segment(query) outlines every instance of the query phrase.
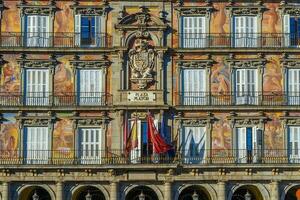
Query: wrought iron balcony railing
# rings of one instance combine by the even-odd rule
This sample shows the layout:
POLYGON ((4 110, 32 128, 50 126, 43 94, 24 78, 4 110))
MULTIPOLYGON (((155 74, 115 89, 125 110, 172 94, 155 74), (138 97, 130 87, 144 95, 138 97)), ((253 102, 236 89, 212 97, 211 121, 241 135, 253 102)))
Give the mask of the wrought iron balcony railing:
POLYGON ((241 105, 266 106, 300 106, 300 92, 289 92, 287 93, 279 92, 226 92, 228 93, 221 92, 180 92, 176 94, 177 98, 176 105, 189 106, 237 106, 241 105))
POLYGON ((250 34, 242 33, 222 34, 218 34, 188 33, 178 33, 179 41, 180 41, 179 46, 181 48, 199 49, 206 48, 300 48, 300 35, 298 34, 284 33, 280 34, 276 33, 264 33, 250 34))
POLYGON ((91 151, 69 150, 66 149, 62 150, 38 150, 16 151, 0 150, 0 165, 117 165, 140 164, 178 164, 191 165, 195 164, 200 165, 223 164, 261 164, 300 164, 300 158, 299 149, 294 149, 290 150, 284 149, 274 149, 266 150, 258 149, 254 150, 238 149, 220 149, 216 150, 212 149, 203 149, 199 150, 193 149, 183 150, 175 152, 170 151, 170 152, 162 154, 145 154, 147 153, 139 150, 132 150, 126 153, 124 150, 95 150, 91 151))
POLYGON ((29 106, 47 106, 60 107, 83 106, 101 106, 112 105, 112 95, 106 93, 100 92, 92 92, 70 93, 57 93, 53 94, 48 92, 28 92, 24 94, 16 93, 12 93, 2 92, 0 95, 0 106, 10 107, 29 106))
POLYGON ((83 37, 83 35, 79 33, 59 32, 49 33, 51 32, 2 32, 0 35, 0 47, 5 48, 27 47, 30 48, 97 48, 112 47, 112 37, 105 33, 97 33, 90 37, 83 37))

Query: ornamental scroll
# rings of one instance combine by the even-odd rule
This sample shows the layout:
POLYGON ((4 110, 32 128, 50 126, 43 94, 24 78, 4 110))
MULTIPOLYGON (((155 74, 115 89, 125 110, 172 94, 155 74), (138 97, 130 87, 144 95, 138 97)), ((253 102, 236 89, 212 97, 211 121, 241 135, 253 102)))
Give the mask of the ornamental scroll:
POLYGON ((129 66, 131 69, 131 77, 130 79, 132 83, 137 83, 139 89, 145 89, 149 83, 153 82, 154 78, 153 77, 153 70, 155 66, 156 53, 154 50, 149 44, 147 40, 142 38, 139 38, 135 40, 134 48, 130 50, 128 54, 129 56, 129 66))

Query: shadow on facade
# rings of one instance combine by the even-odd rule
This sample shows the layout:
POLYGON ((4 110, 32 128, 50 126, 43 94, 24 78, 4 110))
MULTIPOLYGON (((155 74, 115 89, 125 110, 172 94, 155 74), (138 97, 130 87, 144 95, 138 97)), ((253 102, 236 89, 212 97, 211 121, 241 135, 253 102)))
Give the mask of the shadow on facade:
POLYGON ((246 185, 237 189, 234 193, 232 197, 232 200, 249 200, 247 199, 256 200, 263 200, 263 198, 258 188, 254 186, 250 185, 246 185))
POLYGON ((51 197, 49 193, 44 189, 40 187, 36 186, 31 186, 33 187, 29 187, 23 190, 20 196, 19 200, 31 200, 35 199, 42 200, 51 200, 51 197))
POLYGON ((144 199, 140 197, 144 197, 145 200, 159 200, 157 195, 156 195, 155 191, 150 188, 146 186, 138 186, 129 191, 129 192, 126 196, 125 200, 135 200, 144 199))
POLYGON ((203 188, 199 186, 192 186, 185 188, 180 194, 178 200, 192 200, 196 199, 207 200, 211 200, 211 198, 207 191, 203 188))
POLYGON ((77 190, 73 195, 72 200, 84 200, 88 199, 95 200, 106 200, 104 195, 98 188, 91 186, 84 186, 77 190))

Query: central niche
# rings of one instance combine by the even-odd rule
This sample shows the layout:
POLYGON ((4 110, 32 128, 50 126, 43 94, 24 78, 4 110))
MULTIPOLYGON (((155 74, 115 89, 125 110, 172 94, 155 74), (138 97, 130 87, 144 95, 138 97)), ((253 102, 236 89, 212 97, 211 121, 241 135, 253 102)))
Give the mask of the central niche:
POLYGON ((154 78, 156 74, 156 70, 157 54, 155 50, 154 49, 152 40, 149 39, 145 37, 136 37, 130 46, 130 50, 128 52, 128 74, 130 85, 130 89, 135 90, 145 90, 151 88, 151 87, 155 82, 154 78))

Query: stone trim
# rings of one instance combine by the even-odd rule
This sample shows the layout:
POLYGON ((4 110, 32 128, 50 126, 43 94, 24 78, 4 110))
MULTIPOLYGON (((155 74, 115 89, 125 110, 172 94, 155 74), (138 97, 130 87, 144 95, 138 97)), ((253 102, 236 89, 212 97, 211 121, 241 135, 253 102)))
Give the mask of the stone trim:
POLYGON ((82 5, 78 5, 80 4, 76 1, 74 5, 70 6, 74 11, 74 14, 78 14, 90 16, 101 15, 99 16, 106 15, 108 13, 109 9, 109 5, 106 3, 102 4, 104 5, 97 6, 93 5, 92 6, 82 5))
POLYGON ((48 112, 47 115, 34 115, 30 116, 26 115, 22 112, 19 112, 17 116, 16 115, 16 119, 22 129, 25 126, 47 126, 49 127, 54 124, 57 119, 57 118, 52 112, 48 112))
POLYGON ((53 0, 50 1, 49 4, 50 5, 28 5, 26 1, 27 0, 22 0, 22 2, 16 6, 21 9, 21 15, 33 15, 31 14, 38 15, 49 15, 54 16, 56 11, 58 10, 58 9, 55 4, 55 1, 53 0))
POLYGON ((49 59, 27 59, 27 55, 26 54, 22 54, 21 56, 17 61, 20 65, 21 68, 47 68, 51 69, 56 68, 54 67, 60 63, 57 61, 55 56, 53 55, 50 56, 49 59))
POLYGON ((268 120, 268 116, 267 118, 263 112, 261 112, 257 115, 249 116, 239 115, 234 112, 231 112, 229 117, 228 115, 227 119, 231 122, 232 128, 233 128, 241 126, 259 126, 263 127, 263 126, 268 120))
POLYGON ((176 63, 178 68, 211 68, 213 66, 214 60, 210 59, 205 59, 201 60, 177 60, 176 63))
POLYGON ((230 5, 226 7, 226 9, 229 13, 230 16, 262 16, 262 15, 266 8, 264 6, 260 5, 256 5, 238 6, 230 5))
POLYGON ((80 57, 76 55, 75 55, 73 60, 70 60, 70 64, 74 66, 76 69, 93 68, 105 68, 109 66, 110 64, 110 63, 105 55, 103 55, 102 59, 98 60, 80 60, 80 57))
POLYGON ((72 120, 73 120, 74 130, 78 128, 79 127, 85 127, 89 126, 94 127, 100 127, 104 129, 106 129, 106 125, 111 121, 111 118, 109 118, 106 112, 103 112, 102 116, 79 116, 79 113, 76 112, 72 114, 74 115, 68 118, 72 120))
POLYGON ((282 58, 280 62, 281 62, 282 68, 300 68, 300 62, 299 58, 291 58, 289 54, 283 54, 282 58))
POLYGON ((214 10, 215 9, 211 6, 196 7, 194 6, 179 6, 174 9, 177 10, 181 16, 197 16, 201 15, 204 16, 209 17, 214 10))
POLYGON ((284 126, 295 125, 299 125, 300 127, 300 116, 290 116, 290 113, 289 112, 285 112, 283 116, 280 117, 280 118, 282 121, 284 125, 284 126))
POLYGON ((231 69, 234 68, 248 68, 259 69, 264 68, 267 62, 267 60, 262 56, 264 55, 259 55, 259 58, 241 59, 236 59, 234 55, 232 54, 224 61, 228 64, 231 69))
POLYGON ((279 8, 278 8, 282 15, 286 15, 287 14, 293 16, 300 16, 300 7, 298 7, 294 5, 289 5, 286 1, 282 1, 280 4, 279 8))

